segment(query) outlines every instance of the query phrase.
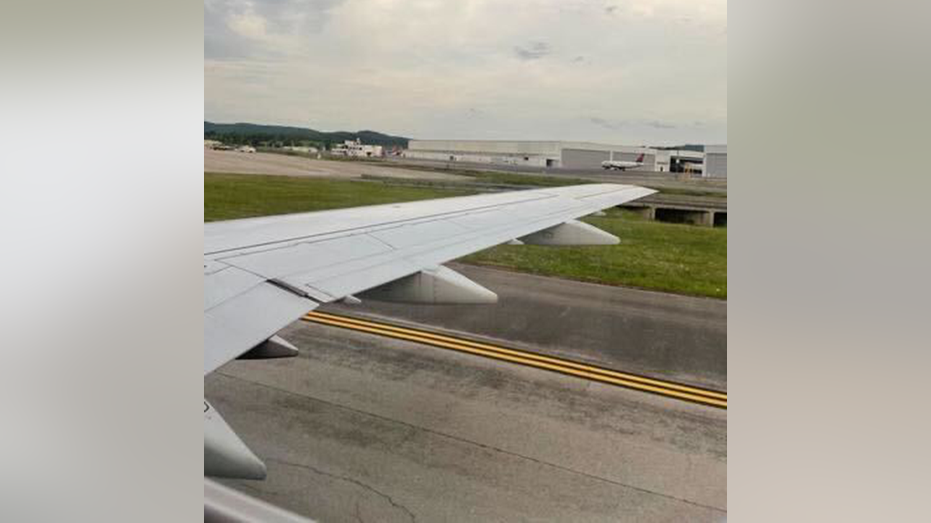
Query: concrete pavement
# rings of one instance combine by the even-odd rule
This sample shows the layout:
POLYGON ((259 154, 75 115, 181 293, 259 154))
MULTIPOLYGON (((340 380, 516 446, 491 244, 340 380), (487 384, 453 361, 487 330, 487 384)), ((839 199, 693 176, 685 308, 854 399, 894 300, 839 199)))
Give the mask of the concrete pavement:
MULTIPOLYGON (((269 467, 269 478, 263 482, 233 481, 226 483, 254 496, 321 521, 724 521, 727 507, 727 412, 550 372, 328 326, 298 322, 282 334, 303 351, 297 359, 262 362, 234 362, 205 379, 205 395, 269 467)), ((328 309, 438 329, 625 370, 726 390, 726 302, 552 279, 456 264, 453 268, 499 293, 500 305, 475 307, 417 307, 374 303, 328 309)))
POLYGON ((719 521, 726 515, 727 463, 726 412, 546 372, 304 322, 288 328, 283 335, 302 349, 300 358, 270 362, 234 362, 205 380, 205 394, 270 468, 265 482, 231 482, 235 487, 273 503, 323 521, 719 521))
POLYGON ((618 287, 583 283, 452 263, 452 268, 497 293, 501 301, 496 306, 416 306, 368 301, 360 306, 340 306, 321 309, 415 323, 435 327, 567 358, 722 390, 727 389, 727 301, 683 296, 618 287))

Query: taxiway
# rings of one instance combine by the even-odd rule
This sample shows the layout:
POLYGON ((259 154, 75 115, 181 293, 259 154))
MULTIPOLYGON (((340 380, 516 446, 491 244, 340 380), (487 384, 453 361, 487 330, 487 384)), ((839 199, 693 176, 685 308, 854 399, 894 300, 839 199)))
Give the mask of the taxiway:
MULTIPOLYGON (((282 334, 303 351, 297 359, 268 362, 234 362, 205 379, 205 394, 270 468, 267 481, 237 481, 228 483, 260 498, 321 521, 503 521, 526 520, 599 521, 721 521, 727 514, 727 411, 537 369, 320 324, 299 321, 282 334)), ((368 303, 350 310, 458 332, 470 332, 624 370, 657 370, 704 385, 726 386, 726 303, 561 281, 458 265, 461 271, 502 295, 501 306, 409 308, 368 303)))

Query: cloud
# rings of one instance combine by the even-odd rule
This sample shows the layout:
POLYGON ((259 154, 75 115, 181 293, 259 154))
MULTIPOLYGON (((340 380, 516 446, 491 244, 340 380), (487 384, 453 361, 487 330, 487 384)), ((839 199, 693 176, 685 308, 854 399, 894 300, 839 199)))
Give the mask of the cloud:
POLYGON ((248 121, 306 126, 329 130, 373 128, 380 131, 422 138, 547 139, 606 141, 617 143, 726 142, 727 117, 727 0, 632 0, 608 4, 586 0, 435 1, 368 0, 204 0, 204 48, 205 118, 212 121, 248 121))
POLYGON ((611 130, 618 130, 619 126, 608 121, 602 118, 596 117, 590 117, 589 120, 592 123, 598 126, 611 130))
POLYGON ((308 35, 319 34, 329 21, 331 11, 346 0, 205 0, 204 9, 205 59, 225 60, 248 59, 267 59, 278 58, 300 48, 299 42, 306 39, 308 35))
POLYGON ((550 45, 545 42, 538 41, 536 42, 531 42, 527 47, 515 46, 514 51, 517 57, 521 60, 527 61, 532 60, 536 60, 546 56, 552 53, 550 45))
POLYGON ((266 35, 266 21, 264 17, 251 13, 231 15, 227 21, 227 26, 236 34, 243 37, 258 40, 263 39, 266 35))
MULTIPOLYGON (((644 127, 661 130, 670 130, 679 128, 680 126, 673 123, 656 120, 623 120, 614 122, 598 117, 589 117, 588 120, 592 123, 603 128, 616 131, 626 127, 635 128, 640 127, 644 127)), ((701 125, 696 122, 692 125, 698 127, 701 125)))

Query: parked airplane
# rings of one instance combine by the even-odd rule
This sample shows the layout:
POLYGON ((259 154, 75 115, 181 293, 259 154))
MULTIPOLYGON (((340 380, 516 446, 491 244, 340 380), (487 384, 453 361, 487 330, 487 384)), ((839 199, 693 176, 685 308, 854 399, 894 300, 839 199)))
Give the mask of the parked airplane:
POLYGON ((611 160, 602 162, 602 168, 606 170, 617 170, 626 171, 627 169, 631 169, 643 166, 645 154, 641 153, 636 161, 631 161, 611 160))
MULTIPOLYGON (((359 303, 359 299, 436 304, 474 304, 495 303, 498 295, 441 264, 504 243, 543 245, 614 245, 619 238, 576 219, 655 193, 649 189, 628 185, 594 184, 482 195, 204 224, 204 377, 234 359, 264 359, 296 356, 299 350, 275 333, 323 304, 338 302, 359 303)), ((213 406, 204 398, 204 475, 209 477, 264 479, 267 467, 230 428, 213 406)))

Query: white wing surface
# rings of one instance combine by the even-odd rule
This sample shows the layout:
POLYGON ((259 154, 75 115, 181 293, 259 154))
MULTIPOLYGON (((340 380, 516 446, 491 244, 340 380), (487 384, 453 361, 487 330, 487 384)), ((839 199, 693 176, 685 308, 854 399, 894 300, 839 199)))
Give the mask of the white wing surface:
POLYGON ((323 303, 329 303, 438 266, 448 261, 575 220, 582 217, 656 192, 636 186, 605 184, 586 185, 463 197, 204 224, 204 375, 259 345, 292 322, 323 303))
MULTIPOLYGON (((297 350, 275 334, 317 306, 365 293, 362 297, 426 303, 494 303, 498 296, 441 264, 507 242, 543 245, 603 245, 617 243, 618 239, 576 219, 656 192, 636 186, 601 184, 512 192, 204 224, 204 376, 236 358, 288 357, 297 350)), ((265 467, 205 399, 205 476, 259 479, 265 476, 265 467)))

